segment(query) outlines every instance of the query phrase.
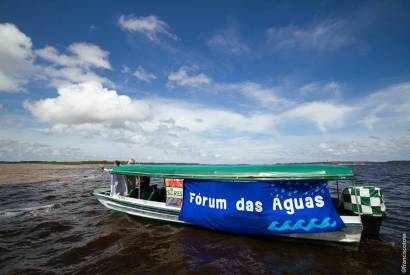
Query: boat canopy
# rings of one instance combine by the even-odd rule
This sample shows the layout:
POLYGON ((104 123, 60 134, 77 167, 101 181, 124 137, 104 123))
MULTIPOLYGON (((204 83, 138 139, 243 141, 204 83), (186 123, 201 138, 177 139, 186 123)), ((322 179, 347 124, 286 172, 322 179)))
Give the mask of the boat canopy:
POLYGON ((162 178, 191 179, 216 180, 251 181, 291 180, 353 180, 355 178, 350 167, 334 165, 124 165, 112 168, 112 173, 131 176, 142 176, 162 178))

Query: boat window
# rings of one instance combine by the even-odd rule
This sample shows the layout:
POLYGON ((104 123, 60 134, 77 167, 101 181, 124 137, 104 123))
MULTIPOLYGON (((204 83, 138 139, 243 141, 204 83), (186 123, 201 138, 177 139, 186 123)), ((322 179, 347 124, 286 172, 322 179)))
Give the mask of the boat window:
POLYGON ((126 178, 122 175, 111 174, 111 190, 110 194, 113 195, 126 195, 127 193, 127 187, 126 178))
POLYGON ((341 207, 343 200, 343 190, 347 187, 351 186, 353 181, 349 180, 329 180, 328 183, 329 192, 330 192, 333 204, 336 209, 338 209, 341 207))
POLYGON ((135 183, 132 190, 129 191, 129 197, 141 199, 146 200, 161 202, 165 202, 166 198, 166 191, 163 185, 163 180, 159 178, 153 178, 141 176, 136 177, 129 177, 135 179, 130 179, 131 184, 135 183))
POLYGON ((136 188, 136 177, 134 176, 124 176, 126 177, 126 181, 127 187, 129 193, 136 188))

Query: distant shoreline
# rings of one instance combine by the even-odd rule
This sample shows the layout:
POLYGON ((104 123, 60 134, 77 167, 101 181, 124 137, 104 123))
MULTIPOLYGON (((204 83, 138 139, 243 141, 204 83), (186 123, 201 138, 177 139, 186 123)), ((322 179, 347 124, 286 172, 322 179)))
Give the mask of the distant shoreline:
POLYGON ((30 162, 0 162, 0 186, 41 182, 52 181, 70 181, 74 175, 68 175, 64 173, 61 173, 61 170, 74 169, 101 169, 104 165, 93 163, 76 163, 66 164, 62 163, 30 162))
MULTIPOLYGON (((0 186, 9 185, 32 183, 48 181, 70 181, 73 176, 59 172, 59 170, 72 169, 100 169, 104 167, 113 167, 113 161, 93 161, 59 162, 35 161, 13 162, 6 162, 2 161, 0 164, 0 186)), ((399 164, 408 164, 410 161, 390 161, 386 162, 321 162, 321 164, 346 165, 359 165, 382 164, 390 163, 399 164)), ((198 165, 198 163, 140 163, 143 164, 183 164, 198 165)), ((303 163, 306 164, 319 164, 320 162, 314 163, 303 163)), ((122 163, 127 164, 124 160, 122 163)))
POLYGON ((107 164, 111 164, 115 161, 108 161, 105 160, 101 161, 0 161, 0 164, 42 164, 61 165, 78 165, 107 164))

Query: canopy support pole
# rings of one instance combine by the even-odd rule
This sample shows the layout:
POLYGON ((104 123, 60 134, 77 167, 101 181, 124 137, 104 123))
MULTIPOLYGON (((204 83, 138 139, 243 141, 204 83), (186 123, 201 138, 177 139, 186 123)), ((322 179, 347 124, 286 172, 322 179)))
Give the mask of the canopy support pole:
POLYGON ((355 198, 357 207, 358 215, 361 216, 361 207, 358 206, 360 206, 358 200, 357 191, 356 184, 356 180, 352 180, 353 184, 355 198))
POLYGON ((137 177, 138 181, 138 199, 141 199, 141 180, 140 176, 137 177))
POLYGON ((340 202, 339 187, 339 180, 336 180, 337 195, 338 201, 338 207, 340 207, 340 202))

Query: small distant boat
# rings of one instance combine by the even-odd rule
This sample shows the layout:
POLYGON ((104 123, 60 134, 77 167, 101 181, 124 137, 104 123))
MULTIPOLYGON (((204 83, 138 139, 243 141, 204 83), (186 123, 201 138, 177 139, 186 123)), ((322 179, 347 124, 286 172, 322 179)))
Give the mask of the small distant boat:
POLYGON ((128 187, 126 194, 116 194, 112 187, 103 187, 95 189, 94 194, 101 203, 108 208, 135 216, 169 222, 194 225, 220 231, 250 235, 259 235, 315 242, 344 244, 355 247, 359 245, 363 235, 378 235, 380 226, 385 213, 385 207, 380 188, 371 186, 356 186, 355 178, 350 167, 331 165, 125 165, 112 168, 111 174, 115 177, 123 177, 124 181, 133 182, 134 186, 128 187), (150 178, 160 179, 164 182, 162 187, 150 184, 150 178), (344 185, 343 191, 339 188, 344 185))

